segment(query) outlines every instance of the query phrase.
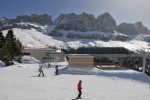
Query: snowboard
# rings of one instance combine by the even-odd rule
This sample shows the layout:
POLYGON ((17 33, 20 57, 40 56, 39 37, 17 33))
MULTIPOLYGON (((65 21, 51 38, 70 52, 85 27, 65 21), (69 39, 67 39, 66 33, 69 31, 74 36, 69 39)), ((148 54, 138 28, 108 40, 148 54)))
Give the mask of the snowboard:
POLYGON ((60 75, 58 74, 60 73, 56 74, 56 70, 55 73, 54 71, 55 75, 60 75))
POLYGON ((74 98, 76 99, 71 99, 73 100, 84 99, 86 100, 90 98, 74 98))
POLYGON ((32 77, 47 77, 45 76, 29 76, 32 77))
POLYGON ((47 77, 45 76, 37 76, 40 77, 47 77))

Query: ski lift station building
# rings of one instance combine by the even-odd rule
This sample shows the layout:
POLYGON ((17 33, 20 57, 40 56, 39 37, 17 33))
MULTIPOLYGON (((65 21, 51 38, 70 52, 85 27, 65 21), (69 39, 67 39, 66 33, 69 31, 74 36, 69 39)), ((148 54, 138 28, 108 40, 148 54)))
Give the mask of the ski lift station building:
POLYGON ((60 54, 63 52, 57 52, 55 49, 43 47, 26 47, 28 48, 24 48, 23 53, 23 55, 28 55, 33 57, 39 60, 43 63, 50 62, 55 62, 57 60, 59 62, 60 62, 64 61, 64 57, 60 56, 62 57, 51 55, 50 57, 49 54, 60 54))
MULTIPOLYGON (((74 50, 66 52, 56 52, 56 50, 55 49, 47 48, 25 48, 23 51, 23 52, 25 55, 29 55, 34 57, 44 63, 49 62, 60 62, 65 61, 65 58, 68 58, 68 66, 71 67, 77 66, 80 67, 88 66, 90 67, 94 67, 94 60, 95 58, 108 57, 106 58, 112 57, 116 59, 117 65, 121 65, 123 60, 125 57, 129 57, 135 54, 133 53, 127 49, 123 47, 80 47, 76 50, 74 50)), ((149 58, 150 60, 150 52, 143 53, 139 54, 137 54, 138 57, 142 57, 143 59, 143 63, 142 68, 143 66, 143 73, 145 70, 146 58, 149 58)))
POLYGON ((94 66, 94 58, 108 57, 112 57, 116 58, 117 63, 118 62, 118 58, 120 58, 127 57, 129 54, 129 50, 128 50, 123 47, 82 47, 78 48, 75 52, 77 54, 69 54, 68 59, 69 57, 68 66, 72 67, 75 66, 92 66, 90 67, 94 66))
POLYGON ((29 55, 34 57, 44 63, 45 62, 55 62, 55 61, 59 62, 64 61, 64 60, 67 56, 68 60, 68 66, 94 66, 94 58, 103 57, 116 57, 116 59, 119 57, 127 57, 129 53, 129 50, 128 50, 123 47, 82 47, 78 48, 79 49, 72 51, 74 52, 65 52, 67 53, 60 52, 56 52, 56 50, 55 49, 45 48, 27 48, 23 50, 23 52, 25 55, 29 55))

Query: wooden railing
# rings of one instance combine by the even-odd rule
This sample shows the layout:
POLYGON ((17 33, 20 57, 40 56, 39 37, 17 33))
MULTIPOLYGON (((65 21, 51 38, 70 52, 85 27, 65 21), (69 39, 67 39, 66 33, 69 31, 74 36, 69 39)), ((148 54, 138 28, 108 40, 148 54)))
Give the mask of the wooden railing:
POLYGON ((46 47, 24 47, 25 50, 56 50, 54 48, 46 47))
MULTIPOLYGON (((100 66, 100 67, 104 66, 108 66, 108 67, 112 66, 116 66, 116 64, 112 63, 94 63, 94 66, 100 66)), ((118 67, 122 67, 130 69, 130 65, 121 65, 118 67)))
POLYGON ((107 66, 112 65, 110 66, 114 65, 115 66, 117 64, 111 63, 94 63, 94 67, 96 65, 100 65, 98 66, 103 65, 109 65, 107 66))
POLYGON ((130 69, 130 65, 122 65, 119 67, 124 67, 130 69))

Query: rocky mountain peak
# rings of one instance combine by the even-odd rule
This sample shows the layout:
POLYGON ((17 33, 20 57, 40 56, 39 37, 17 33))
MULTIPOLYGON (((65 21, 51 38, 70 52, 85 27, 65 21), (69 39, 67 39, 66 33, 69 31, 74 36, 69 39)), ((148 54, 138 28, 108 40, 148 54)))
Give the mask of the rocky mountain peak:
POLYGON ((55 25, 67 23, 69 20, 73 20, 77 19, 77 15, 75 13, 72 13, 68 14, 61 14, 58 18, 54 20, 54 23, 55 25))
POLYGON ((56 29, 61 29, 70 30, 81 31, 85 32, 83 31, 93 31, 97 30, 105 32, 107 31, 108 32, 113 32, 115 30, 116 26, 116 22, 109 13, 105 13, 102 15, 100 15, 97 19, 93 16, 95 15, 84 13, 86 12, 81 13, 83 14, 77 15, 73 13, 63 15, 65 14, 61 14, 54 22, 55 25, 58 25, 56 29))
POLYGON ((95 15, 85 13, 84 11, 81 15, 78 16, 82 16, 80 18, 82 21, 81 22, 83 26, 84 26, 91 31, 93 30, 97 30, 97 26, 96 19, 94 16, 95 15))
POLYGON ((107 32, 113 32, 115 30, 116 26, 116 22, 114 18, 108 13, 107 12, 103 14, 98 16, 97 19, 98 30, 100 31, 107 32))
POLYGON ((83 31, 94 30, 96 29, 96 25, 95 18, 93 15, 89 15, 85 13, 83 13, 79 15, 73 14, 75 13, 71 13, 69 14, 61 14, 54 22, 55 25, 59 25, 55 28, 58 29, 72 30, 79 31, 83 31))
POLYGON ((134 24, 130 23, 121 23, 121 24, 117 26, 116 30, 119 32, 123 33, 124 34, 137 34, 138 32, 136 29, 134 24))
POLYGON ((134 24, 137 31, 142 34, 148 34, 148 28, 144 26, 142 22, 137 22, 134 24))
POLYGON ((33 23, 35 23, 41 25, 47 25, 49 26, 53 24, 52 18, 51 15, 45 14, 40 15, 32 14, 30 15, 24 15, 18 16, 14 19, 8 19, 4 17, 2 18, 0 18, 0 31, 5 30, 11 29, 14 28, 16 28, 29 29, 33 28, 37 30, 38 31, 43 32, 44 30, 43 31, 40 27, 36 27, 33 25, 23 23, 26 25, 19 24, 22 22, 33 23))
POLYGON ((27 15, 17 16, 15 20, 13 21, 18 22, 26 22, 37 23, 41 25, 52 25, 53 23, 51 15, 45 14, 40 15, 32 14, 31 15, 27 15))
POLYGON ((8 24, 13 24, 17 23, 24 22, 36 23, 42 25, 52 25, 53 23, 51 15, 45 14, 40 15, 32 14, 30 15, 24 15, 18 16, 14 19, 9 19, 5 17, 1 18, 0 19, 0 27, 4 27, 6 24, 10 25, 8 24))
POLYGON ((5 17, 1 17, 3 18, 0 18, 0 27, 3 26, 4 26, 10 23, 11 21, 5 17))
POLYGON ((143 22, 136 22, 135 24, 131 23, 121 23, 121 24, 117 26, 116 30, 119 32, 126 34, 140 34, 138 33, 143 34, 150 34, 150 32, 147 27, 146 27, 141 23, 143 22))

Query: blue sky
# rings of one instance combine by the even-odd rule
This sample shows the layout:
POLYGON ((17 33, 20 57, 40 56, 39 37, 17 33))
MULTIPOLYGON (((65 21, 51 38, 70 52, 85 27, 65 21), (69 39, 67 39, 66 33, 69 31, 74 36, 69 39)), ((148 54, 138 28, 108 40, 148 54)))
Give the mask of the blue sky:
POLYGON ((150 29, 150 0, 1 0, 0 7, 0 17, 6 17, 12 19, 19 15, 34 14, 42 14, 46 13, 52 16, 53 20, 59 16, 61 14, 68 14, 74 12, 72 13, 80 14, 83 12, 90 14, 92 14, 96 17, 106 12, 110 13, 115 20, 116 20, 117 24, 119 24, 123 22, 132 23, 134 23, 138 21, 142 21, 144 25, 150 29))

